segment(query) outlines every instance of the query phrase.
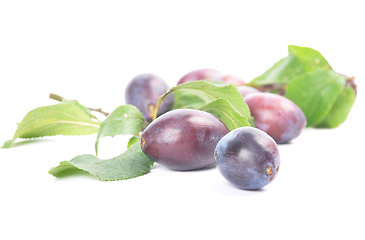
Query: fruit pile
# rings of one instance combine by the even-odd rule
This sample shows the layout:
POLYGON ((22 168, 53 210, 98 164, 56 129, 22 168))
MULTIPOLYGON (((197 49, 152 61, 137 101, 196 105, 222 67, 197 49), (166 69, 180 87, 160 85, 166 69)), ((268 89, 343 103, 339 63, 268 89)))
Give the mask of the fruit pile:
POLYGON ((96 155, 80 155, 51 169, 49 173, 56 176, 70 169, 77 169, 88 172, 101 180, 109 181, 127 179, 143 175, 149 171, 155 162, 172 170, 183 171, 201 169, 215 164, 224 178, 240 189, 259 189, 270 183, 275 179, 280 167, 280 158, 277 144, 287 143, 299 136, 305 127, 333 128, 339 126, 346 118, 356 98, 356 86, 353 78, 335 72, 321 54, 312 49, 294 46, 289 46, 289 55, 278 62, 263 74, 247 83, 237 76, 224 74, 214 69, 200 69, 187 73, 178 80, 176 86, 170 88, 162 78, 154 74, 147 73, 138 75, 130 81, 125 91, 125 105, 118 107, 110 114, 98 109, 87 108, 74 100, 67 100, 51 93, 50 97, 61 102, 59 104, 37 108, 29 112, 18 126, 13 138, 5 143, 3 148, 10 148, 17 138, 32 138, 59 135, 83 135, 97 133, 95 144, 96 155), (124 153, 111 159, 101 159, 97 158, 99 141, 104 137, 117 135, 127 134, 132 136, 124 153), (100 112, 107 117, 102 121, 96 118, 91 111, 100 112))
MULTIPOLYGON (((298 106, 288 99, 279 95, 261 92, 252 87, 242 86, 237 87, 237 91, 242 95, 252 114, 256 128, 247 126, 238 127, 231 131, 219 118, 206 111, 185 108, 172 110, 174 99, 171 94, 166 96, 161 103, 157 111, 155 107, 161 95, 165 94, 169 89, 168 85, 159 77, 153 74, 141 74, 131 80, 125 91, 125 103, 136 106, 148 122, 153 121, 155 110, 157 118, 141 133, 141 149, 152 160, 172 170, 196 170, 215 164, 225 178, 239 188, 248 189, 259 189, 271 182, 275 178, 279 168, 280 160, 277 143, 286 143, 298 136, 306 124, 306 119, 304 114, 298 106), (281 121, 275 121, 278 117, 281 121), (140 98, 135 96, 145 96, 140 98)), ((224 75, 214 69, 199 69, 186 74, 178 81, 176 85, 197 81, 211 81, 221 84, 245 84, 244 80, 231 75, 224 75)))

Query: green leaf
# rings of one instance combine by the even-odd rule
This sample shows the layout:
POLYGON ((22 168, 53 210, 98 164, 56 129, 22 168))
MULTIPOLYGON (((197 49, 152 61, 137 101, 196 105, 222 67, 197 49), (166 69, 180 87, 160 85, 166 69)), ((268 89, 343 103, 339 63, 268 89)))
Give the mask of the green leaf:
POLYGON ((101 124, 95 144, 96 155, 98 151, 98 145, 99 141, 102 137, 118 135, 123 134, 130 134, 134 135, 139 133, 145 121, 141 113, 135 106, 131 105, 122 105, 114 110, 114 111, 107 116, 107 117, 101 124))
MULTIPOLYGON (((59 166, 56 167, 51 169, 51 170, 48 172, 54 176, 58 176, 60 173, 70 169, 74 169, 78 167, 76 167, 69 161, 62 161, 59 166)), ((76 157, 77 158, 83 156, 93 156, 91 155, 83 155, 76 157)))
POLYGON ((10 148, 12 146, 13 142, 12 138, 11 140, 6 141, 1 148, 10 148))
POLYGON ((206 104, 204 100, 202 100, 199 96, 192 94, 190 94, 188 90, 179 90, 181 91, 174 92, 174 103, 172 109, 180 109, 191 108, 196 109, 205 104, 206 104))
POLYGON ((328 70, 332 69, 331 67, 325 58, 317 51, 311 48, 305 47, 301 47, 292 45, 288 45, 288 49, 290 56, 295 56, 300 62, 304 68, 304 72, 308 72, 317 70, 318 69, 324 69, 328 70))
POLYGON ((220 119, 228 128, 231 131, 237 128, 245 126, 251 126, 248 122, 246 117, 239 113, 230 103, 230 102, 225 99, 221 98, 213 101, 200 108, 199 110, 205 111, 209 113, 210 113, 220 119))
POLYGON ((328 114, 317 127, 329 128, 333 128, 337 127, 346 120, 347 117, 354 103, 356 98, 356 94, 354 89, 350 86, 345 86, 345 87, 337 99, 333 106, 331 110, 328 114))
POLYGON ((232 85, 224 85, 226 86, 217 85, 207 81, 194 81, 196 82, 191 82, 180 84, 172 88, 172 91, 176 94, 178 94, 180 98, 184 95, 188 96, 192 96, 189 102, 189 97, 185 98, 182 107, 178 102, 176 106, 180 108, 186 108, 186 106, 197 109, 208 103, 221 98, 225 99, 242 115, 248 118, 248 119, 252 119, 250 111, 247 105, 242 96, 238 91, 236 87, 232 85), (198 103, 195 98, 199 98, 200 100, 198 103))
POLYGON ((141 141, 141 138, 139 137, 133 136, 133 137, 129 139, 127 146, 127 148, 128 148, 134 144, 141 141))
POLYGON ((258 86, 274 84, 285 84, 289 83, 292 79, 301 74, 321 69, 329 70, 332 69, 326 59, 317 51, 311 48, 289 45, 288 47, 289 55, 273 65, 270 69, 260 76, 252 80, 248 85, 253 86, 258 86))
POLYGON ((307 119, 307 126, 316 126, 328 115, 344 87, 346 80, 344 76, 338 74, 331 70, 318 69, 319 70, 302 74, 293 79, 288 85, 287 87, 285 96, 299 106, 304 113, 307 119))
POLYGON ((257 77, 250 82, 249 85, 256 86, 266 85, 273 84, 285 84, 289 82, 289 80, 305 71, 304 67, 297 57, 295 56, 290 55, 287 57, 282 59, 276 63, 269 69, 262 74, 261 76, 257 77))
POLYGON ((86 114, 91 118, 98 119, 91 113, 90 109, 82 105, 78 102, 74 100, 68 100, 64 99, 63 98, 62 103, 67 104, 71 104, 81 109, 86 114))
POLYGON ((100 159, 92 155, 80 155, 76 157, 69 161, 64 161, 60 163, 60 165, 50 170, 49 173, 56 177, 64 171, 75 168, 85 171, 95 176, 99 180, 108 181, 123 180, 132 178, 140 176, 148 172, 153 165, 154 161, 147 157, 142 151, 139 143, 136 143, 127 149, 125 153, 113 158, 105 160, 100 159))
POLYGON ((59 104, 37 108, 29 112, 18 126, 16 131, 11 141, 6 142, 3 147, 11 147, 14 142, 17 138, 32 138, 48 136, 63 135, 85 135, 98 132, 101 123, 94 122, 82 109, 71 104, 65 104, 61 103, 59 104))

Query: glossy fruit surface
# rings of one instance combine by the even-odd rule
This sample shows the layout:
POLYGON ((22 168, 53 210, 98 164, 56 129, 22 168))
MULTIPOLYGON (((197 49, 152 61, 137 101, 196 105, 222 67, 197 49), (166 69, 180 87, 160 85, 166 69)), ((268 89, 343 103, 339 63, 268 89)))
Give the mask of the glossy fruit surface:
MULTIPOLYGON (((169 88, 168 84, 164 80, 158 76, 153 74, 148 73, 144 73, 136 76, 131 80, 126 88, 125 93, 125 100, 126 104, 130 104, 136 106, 141 112, 146 121, 151 122, 154 112, 155 106, 159 97, 166 92, 169 88)), ((174 99, 173 94, 169 94, 164 100, 160 106, 158 112, 157 116, 158 116, 172 109, 174 99)))
POLYGON ((239 77, 234 75, 222 75, 220 79, 215 78, 217 79, 215 80, 218 80, 227 84, 240 85, 245 84, 245 81, 239 77))
POLYGON ((234 185, 239 188, 252 190, 261 188, 272 182, 276 177, 279 170, 280 158, 277 145, 273 139, 266 133, 256 128, 250 127, 242 127, 234 130, 229 133, 222 138, 217 145, 215 151, 215 155, 216 165, 223 177, 234 185))
POLYGON ((229 132, 228 128, 217 118, 209 113, 197 110, 189 109, 173 110, 164 114, 152 122, 144 131, 141 138, 141 147, 143 152, 149 157, 158 163, 173 170, 191 170, 203 168, 208 166, 214 164, 214 150, 218 142, 223 136, 229 132))
POLYGON ((188 82, 191 82, 201 80, 218 80, 221 78, 222 74, 218 71, 213 69, 207 68, 201 68, 203 69, 198 69, 190 72, 181 77, 177 83, 177 85, 188 82))
POLYGON ((253 93, 257 93, 260 92, 260 91, 252 87, 246 86, 238 86, 237 89, 241 94, 244 97, 249 94, 253 93))
POLYGON ((249 107, 255 122, 255 126, 267 133, 278 143, 286 143, 299 136, 301 132, 306 126, 306 119, 302 110, 290 100, 280 95, 269 93, 253 93, 244 97, 245 100, 249 107))

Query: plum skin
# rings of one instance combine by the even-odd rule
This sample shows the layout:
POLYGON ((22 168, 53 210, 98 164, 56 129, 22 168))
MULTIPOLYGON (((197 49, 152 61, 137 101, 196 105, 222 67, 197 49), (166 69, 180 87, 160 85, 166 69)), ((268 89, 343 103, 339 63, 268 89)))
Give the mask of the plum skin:
POLYGON ((207 80, 221 82, 227 84, 242 85, 246 83, 243 80, 237 76, 233 75, 222 74, 222 73, 214 69, 206 68, 200 68, 202 69, 197 69, 187 73, 183 76, 181 77, 177 83, 177 85, 184 83, 202 80, 207 80))
POLYGON ((191 109, 178 109, 167 112, 152 122, 143 132, 141 138, 141 146, 142 150, 145 154, 156 162, 170 169, 179 171, 200 169, 211 165, 215 163, 214 156, 214 150, 218 142, 223 136, 229 132, 228 128, 217 118, 211 114, 203 111, 191 109))
POLYGON ((223 75, 220 77, 221 78, 216 80, 220 81, 226 83, 226 84, 241 85, 245 84, 245 81, 240 78, 240 77, 233 75, 223 75))
POLYGON ((271 93, 253 93, 243 97, 249 107, 255 122, 255 126, 267 133, 278 143, 286 143, 299 136, 301 132, 305 127, 307 123, 306 118, 302 110, 294 103, 290 100, 282 96, 271 93))
MULTIPOLYGON (((136 106, 141 112, 144 118, 147 122, 151 122, 156 104, 159 97, 166 92, 169 88, 168 84, 160 77, 154 74, 148 73, 144 73, 136 76, 130 81, 126 88, 125 93, 125 100, 126 104, 130 104, 136 106)), ((163 101, 158 110, 157 116, 158 116, 172 109, 174 98, 173 94, 169 94, 163 101)))
POLYGON ((251 190, 260 189, 273 181, 276 177, 279 170, 280 160, 279 152, 276 142, 266 133, 256 128, 250 127, 241 127, 232 131, 223 137, 218 143, 215 150, 215 159, 217 167, 225 179, 237 187, 242 189, 251 190))
POLYGON ((238 91, 239 91, 242 96, 243 97, 244 97, 249 94, 254 93, 256 93, 261 92, 255 88, 247 86, 238 86, 236 87, 238 91))
POLYGON ((190 72, 189 72, 184 75, 178 80, 177 85, 184 83, 202 80, 210 80, 220 78, 222 74, 218 71, 214 69, 207 68, 203 68, 201 69, 194 70, 190 72))

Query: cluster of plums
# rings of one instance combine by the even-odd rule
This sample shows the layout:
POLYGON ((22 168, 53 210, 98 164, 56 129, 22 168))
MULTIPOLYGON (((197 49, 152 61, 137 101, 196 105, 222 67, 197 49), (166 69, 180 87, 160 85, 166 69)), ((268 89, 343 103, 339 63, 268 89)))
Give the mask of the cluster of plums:
POLYGON ((143 152, 156 162, 168 168, 179 171, 200 169, 215 164, 224 178, 239 188, 246 189, 260 189, 274 180, 279 170, 280 160, 277 144, 286 143, 297 137, 306 125, 306 119, 300 108, 287 98, 276 94, 261 92, 256 89, 246 86, 242 86, 246 83, 240 78, 232 75, 225 75, 213 69, 199 69, 186 74, 176 83, 179 84, 193 81, 206 80, 235 85, 249 107, 255 123, 255 127, 241 127, 230 132, 224 123, 211 114, 203 111, 191 109, 181 109, 171 110, 174 99, 172 94, 168 95, 164 100, 158 110, 157 118, 151 123, 157 99, 169 89, 168 84, 161 78, 153 74, 141 74, 133 78, 126 88, 125 97, 126 103, 136 106, 142 113, 147 122, 151 122, 143 132, 141 138, 141 147, 143 152))

